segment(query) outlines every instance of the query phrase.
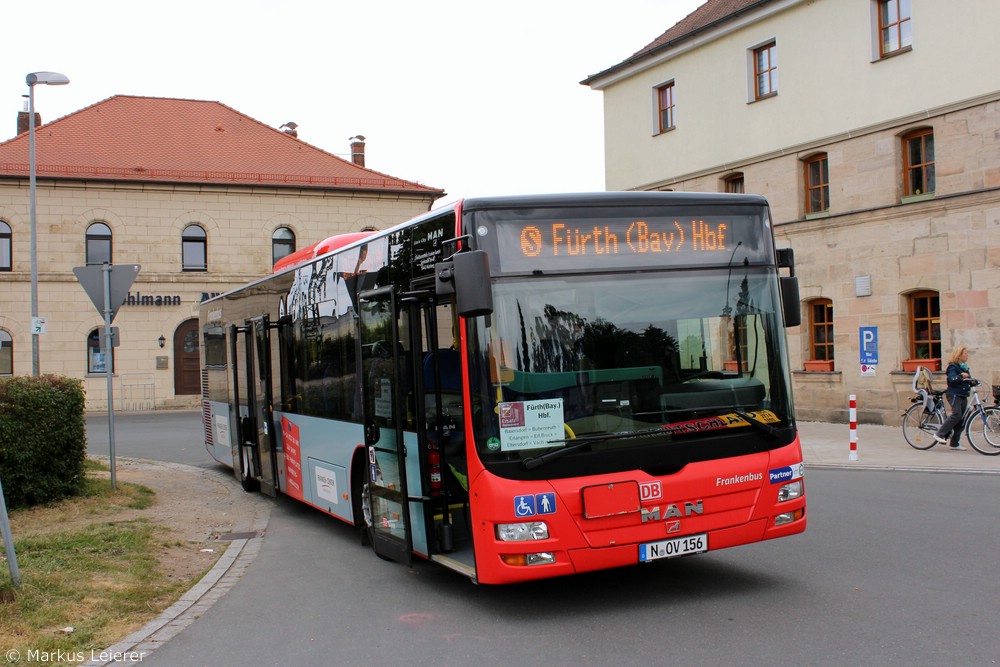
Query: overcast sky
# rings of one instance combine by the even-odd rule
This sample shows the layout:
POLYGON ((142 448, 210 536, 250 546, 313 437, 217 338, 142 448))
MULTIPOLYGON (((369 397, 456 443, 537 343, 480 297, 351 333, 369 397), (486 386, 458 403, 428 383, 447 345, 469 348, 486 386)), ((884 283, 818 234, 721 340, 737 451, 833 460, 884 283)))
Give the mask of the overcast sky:
POLYGON ((349 137, 365 135, 368 168, 448 191, 448 199, 478 195, 604 190, 602 94, 578 82, 624 60, 702 4, 704 0, 508 0, 504 3, 453 0, 311 1, 211 0, 150 3, 133 0, 44 0, 7 6, 0 80, 8 121, 0 126, 0 142, 13 138, 27 91, 25 76, 34 71, 57 71, 69 77, 69 86, 37 86, 35 107, 46 123, 117 94, 218 101, 274 128, 294 120, 302 140, 349 160, 349 137))

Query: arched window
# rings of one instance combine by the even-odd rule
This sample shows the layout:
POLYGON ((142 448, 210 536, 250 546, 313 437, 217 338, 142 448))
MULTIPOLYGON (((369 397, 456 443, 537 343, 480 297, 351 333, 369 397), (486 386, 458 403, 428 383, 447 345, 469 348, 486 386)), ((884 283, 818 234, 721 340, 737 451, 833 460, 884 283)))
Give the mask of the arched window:
POLYGON ((0 271, 12 271, 12 232, 10 227, 5 221, 0 221, 0 271))
POLYGON ((7 331, 0 329, 0 376, 13 375, 13 352, 12 347, 13 341, 12 337, 7 331))
POLYGON ((103 223, 95 222, 88 227, 86 233, 86 247, 85 249, 87 265, 101 265, 105 263, 112 263, 112 232, 109 226, 103 223))
POLYGON ((723 179, 724 188, 724 192, 729 193, 744 193, 744 175, 741 171, 727 176, 723 179))
POLYGON ((207 271, 207 235, 204 229, 197 225, 192 224, 184 228, 182 235, 182 271, 207 271))
POLYGON ((280 227, 274 231, 272 238, 272 265, 295 251, 295 237, 294 232, 286 227, 280 227))
POLYGON ((941 359, 941 331, 939 294, 935 291, 921 291, 909 295, 910 341, 910 359, 941 359))
POLYGON ((94 329, 89 334, 87 340, 87 370, 88 374, 103 374, 109 371, 109 366, 112 373, 114 372, 114 348, 110 347, 110 365, 102 349, 100 338, 101 329, 94 329))

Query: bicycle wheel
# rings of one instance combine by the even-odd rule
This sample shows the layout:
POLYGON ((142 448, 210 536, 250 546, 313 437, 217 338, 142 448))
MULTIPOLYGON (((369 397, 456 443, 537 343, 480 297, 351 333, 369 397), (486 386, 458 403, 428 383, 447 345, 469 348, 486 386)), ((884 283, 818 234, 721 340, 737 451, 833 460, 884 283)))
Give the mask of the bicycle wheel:
POLYGON ((996 406, 983 407, 983 413, 973 414, 966 426, 965 434, 973 448, 983 454, 992 456, 1000 455, 1000 407, 996 406))
POLYGON ((928 450, 936 444, 934 436, 944 420, 944 416, 940 410, 933 413, 925 413, 923 403, 916 403, 904 413, 903 424, 903 435, 908 444, 918 450, 928 450))

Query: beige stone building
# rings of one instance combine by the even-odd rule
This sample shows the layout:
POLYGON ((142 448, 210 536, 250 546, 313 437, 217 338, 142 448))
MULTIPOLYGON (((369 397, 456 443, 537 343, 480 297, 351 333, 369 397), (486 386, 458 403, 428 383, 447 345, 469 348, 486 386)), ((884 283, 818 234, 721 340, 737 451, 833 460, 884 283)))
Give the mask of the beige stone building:
MULTIPOLYGON (((45 318, 45 331, 39 337, 39 371, 84 378, 89 409, 107 408, 107 362, 101 353, 98 332, 104 320, 74 276, 72 268, 109 262, 115 266, 140 265, 139 273, 115 319, 121 340, 113 355, 113 385, 116 411, 199 405, 200 386, 197 309, 203 298, 238 287, 269 273, 275 260, 335 234, 388 227, 427 211, 443 191, 365 168, 364 137, 353 138, 351 160, 343 159, 299 140, 293 127, 272 128, 217 102, 125 96, 116 96, 36 128, 38 316, 45 318)), ((19 115, 17 137, 0 144, 0 375, 32 374, 28 112, 19 115)))
MULTIPOLYGON (((764 194, 771 203, 778 247, 793 247, 801 286, 803 325, 788 331, 797 410, 800 419, 844 420, 850 395, 857 395, 859 421, 896 424, 909 402, 913 363, 942 368, 955 345, 970 346, 972 371, 986 384, 979 392, 992 403, 990 384, 1000 384, 1000 94, 1000 73, 991 36, 1000 20, 1000 4, 986 0, 969 0, 957 6, 932 0, 710 0, 632 57, 582 81, 604 95, 607 189, 741 191, 764 194)), ((943 388, 943 372, 934 381, 943 388)))

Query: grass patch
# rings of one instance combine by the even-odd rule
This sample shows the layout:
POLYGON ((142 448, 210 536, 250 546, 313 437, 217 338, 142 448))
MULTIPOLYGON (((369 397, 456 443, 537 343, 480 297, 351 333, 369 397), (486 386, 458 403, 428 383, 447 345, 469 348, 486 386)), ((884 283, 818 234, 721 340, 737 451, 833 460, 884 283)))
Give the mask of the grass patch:
MULTIPOLYGON (((155 493, 145 486, 119 482, 117 491, 111 489, 110 480, 100 476, 88 475, 81 497, 10 513, 22 586, 14 589, 5 555, 0 558, 0 646, 27 656, 28 650, 90 656, 90 650, 100 651, 141 627, 175 601, 204 571, 192 580, 171 580, 163 574, 159 558, 164 552, 164 541, 156 524, 141 516, 141 511, 154 505, 155 493)), ((0 665, 7 659, 0 654, 0 665)))

